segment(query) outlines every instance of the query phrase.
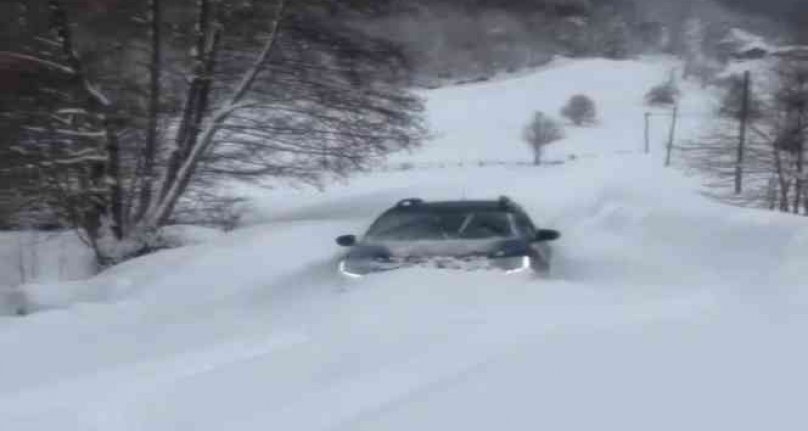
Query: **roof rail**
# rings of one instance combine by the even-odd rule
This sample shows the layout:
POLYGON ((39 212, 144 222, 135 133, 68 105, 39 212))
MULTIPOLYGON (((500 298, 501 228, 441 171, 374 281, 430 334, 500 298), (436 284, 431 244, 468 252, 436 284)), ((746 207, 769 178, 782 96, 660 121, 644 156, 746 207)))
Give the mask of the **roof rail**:
POLYGON ((407 198, 409 199, 404 199, 398 202, 396 205, 397 208, 403 208, 415 206, 424 203, 423 199, 417 198, 407 198))
POLYGON ((504 196, 500 196, 498 200, 499 204, 502 209, 512 209, 516 206, 514 202, 507 196, 502 195, 504 196))

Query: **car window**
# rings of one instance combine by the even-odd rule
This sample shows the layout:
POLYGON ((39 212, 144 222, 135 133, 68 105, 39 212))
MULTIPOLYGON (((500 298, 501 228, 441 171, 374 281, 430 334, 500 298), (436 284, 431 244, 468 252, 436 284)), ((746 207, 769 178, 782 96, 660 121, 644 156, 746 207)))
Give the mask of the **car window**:
POLYGON ((404 212, 385 214, 371 227, 366 236, 368 239, 381 240, 413 240, 436 239, 446 238, 445 227, 446 220, 442 220, 437 214, 428 213, 404 212))
POLYGON ((481 239, 493 237, 507 237, 513 234, 511 222, 507 213, 501 212, 495 212, 480 212, 467 214, 466 219, 463 224, 457 232, 459 237, 469 239, 481 239))
POLYGON ((468 239, 481 239, 513 236, 514 232, 509 214, 497 211, 409 211, 405 212, 394 212, 383 215, 371 226, 366 235, 367 240, 423 240, 468 239))
POLYGON ((514 220, 516 227, 520 234, 530 237, 535 236, 536 232, 536 228, 530 219, 525 214, 521 213, 514 213, 514 220))

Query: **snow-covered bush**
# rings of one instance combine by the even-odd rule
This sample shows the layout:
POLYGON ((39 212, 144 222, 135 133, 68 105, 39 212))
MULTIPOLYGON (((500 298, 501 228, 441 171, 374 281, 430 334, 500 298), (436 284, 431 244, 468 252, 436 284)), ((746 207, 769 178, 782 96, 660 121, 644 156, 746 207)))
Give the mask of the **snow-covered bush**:
POLYGON ((669 80, 650 89, 645 97, 646 103, 653 106, 660 105, 674 105, 678 100, 680 93, 677 85, 673 80, 669 80))
POLYGON ((587 124, 592 124, 596 122, 597 112, 595 102, 586 95, 580 94, 572 97, 561 111, 561 114, 577 126, 581 126, 587 124))
POLYGON ((534 115, 532 120, 524 130, 523 135, 525 141, 530 147, 534 154, 534 164, 540 166, 543 147, 564 137, 562 126, 557 122, 542 112, 537 111, 534 115))
MULTIPOLYGON (((742 76, 735 75, 729 78, 725 83, 725 92, 720 101, 717 112, 720 117, 732 119, 740 121, 744 116, 743 106, 744 102, 744 81, 742 76)), ((765 109, 762 98, 751 85, 749 91, 749 96, 746 115, 748 120, 753 121, 760 119, 764 116, 765 109)))

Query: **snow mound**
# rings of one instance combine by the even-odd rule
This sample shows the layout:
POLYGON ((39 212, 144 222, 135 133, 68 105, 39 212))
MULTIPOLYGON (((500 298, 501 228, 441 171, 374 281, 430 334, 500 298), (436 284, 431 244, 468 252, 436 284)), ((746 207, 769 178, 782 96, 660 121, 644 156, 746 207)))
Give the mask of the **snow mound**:
MULTIPOLYGON (((25 308, 26 299, 21 286, 25 284, 37 284, 86 279, 95 272, 94 257, 91 251, 74 232, 56 232, 14 231, 12 232, 0 232, 0 316, 13 314, 25 308)), ((65 291, 61 286, 59 290, 65 291)))

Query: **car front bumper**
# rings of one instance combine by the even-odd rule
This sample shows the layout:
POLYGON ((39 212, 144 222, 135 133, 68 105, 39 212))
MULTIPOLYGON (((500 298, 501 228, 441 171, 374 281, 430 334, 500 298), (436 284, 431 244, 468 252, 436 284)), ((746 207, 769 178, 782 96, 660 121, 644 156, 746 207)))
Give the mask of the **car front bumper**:
POLYGON ((337 268, 341 274, 349 278, 359 278, 371 274, 406 268, 428 268, 467 271, 498 271, 509 275, 527 272, 532 270, 532 258, 528 256, 513 256, 515 257, 481 258, 460 258, 442 257, 387 259, 383 260, 373 259, 355 259, 347 258, 340 261, 337 268))

